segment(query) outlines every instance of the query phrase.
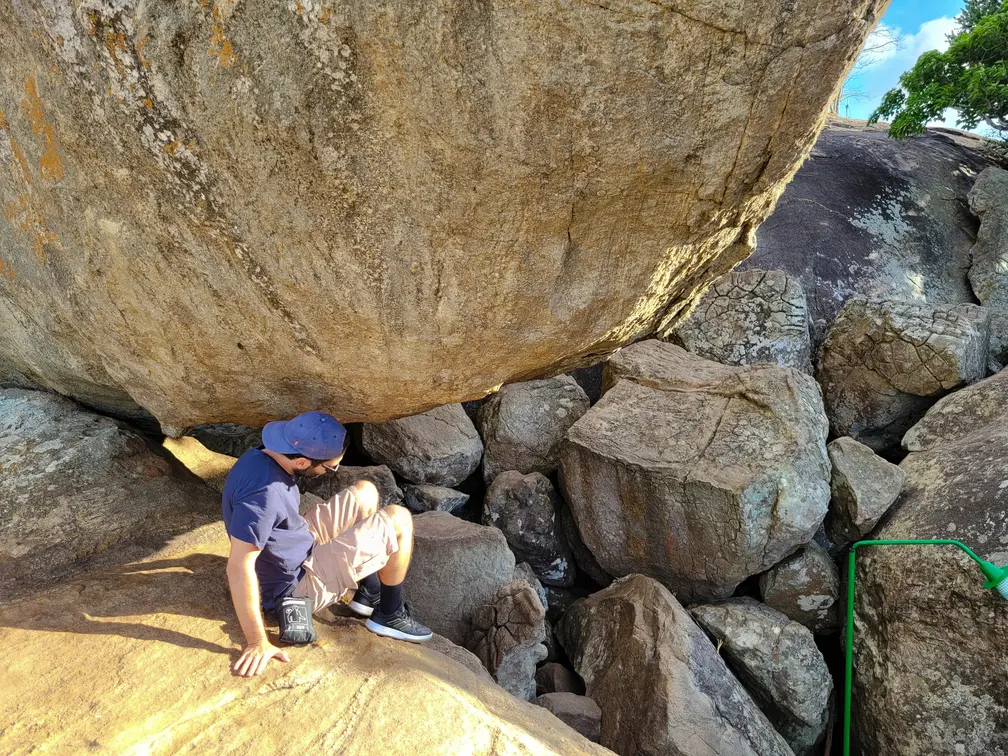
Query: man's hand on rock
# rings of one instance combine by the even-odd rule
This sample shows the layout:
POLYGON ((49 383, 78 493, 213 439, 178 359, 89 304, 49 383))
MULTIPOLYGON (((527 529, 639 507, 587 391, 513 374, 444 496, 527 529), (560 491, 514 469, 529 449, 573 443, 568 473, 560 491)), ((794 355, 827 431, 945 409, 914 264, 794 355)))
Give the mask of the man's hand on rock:
POLYGON ((264 671, 270 659, 274 657, 283 662, 290 662, 286 652, 274 646, 267 639, 258 643, 248 645, 231 669, 239 676, 249 677, 258 675, 264 671))

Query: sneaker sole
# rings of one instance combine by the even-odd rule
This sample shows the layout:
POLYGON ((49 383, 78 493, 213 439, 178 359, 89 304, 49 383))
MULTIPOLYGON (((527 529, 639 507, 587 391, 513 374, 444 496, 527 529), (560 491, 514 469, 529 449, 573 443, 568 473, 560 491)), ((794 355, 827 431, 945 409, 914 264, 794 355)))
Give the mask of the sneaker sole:
POLYGON ((433 634, 432 632, 421 636, 408 634, 387 626, 379 624, 370 619, 365 623, 365 627, 372 632, 385 637, 411 642, 421 642, 432 639, 433 634))
POLYGON ((373 607, 369 607, 352 600, 346 605, 353 611, 360 616, 366 618, 371 616, 374 610, 373 607))

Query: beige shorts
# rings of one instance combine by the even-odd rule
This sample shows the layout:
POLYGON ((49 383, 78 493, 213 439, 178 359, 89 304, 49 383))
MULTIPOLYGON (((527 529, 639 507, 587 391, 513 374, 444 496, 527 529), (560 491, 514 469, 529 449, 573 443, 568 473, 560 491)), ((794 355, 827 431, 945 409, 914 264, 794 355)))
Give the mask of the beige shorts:
POLYGON ((344 489, 328 500, 305 513, 307 524, 315 539, 311 554, 304 563, 305 574, 294 590, 293 596, 311 598, 317 611, 336 602, 346 593, 355 589, 362 578, 381 569, 398 547, 393 524, 389 515, 383 509, 365 518, 352 489, 344 489))

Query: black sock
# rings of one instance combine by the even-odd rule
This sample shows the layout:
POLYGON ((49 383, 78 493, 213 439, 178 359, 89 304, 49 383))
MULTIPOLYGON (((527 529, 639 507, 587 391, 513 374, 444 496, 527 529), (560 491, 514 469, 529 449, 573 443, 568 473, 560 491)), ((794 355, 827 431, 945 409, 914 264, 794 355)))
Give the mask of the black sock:
POLYGON ((358 582, 358 586, 364 590, 369 596, 375 596, 379 594, 381 584, 377 573, 373 573, 366 576, 358 582))
POLYGON ((380 598, 379 611, 385 615, 391 615, 397 613, 402 606, 403 601, 402 594, 402 583, 393 586, 382 583, 380 590, 380 598))

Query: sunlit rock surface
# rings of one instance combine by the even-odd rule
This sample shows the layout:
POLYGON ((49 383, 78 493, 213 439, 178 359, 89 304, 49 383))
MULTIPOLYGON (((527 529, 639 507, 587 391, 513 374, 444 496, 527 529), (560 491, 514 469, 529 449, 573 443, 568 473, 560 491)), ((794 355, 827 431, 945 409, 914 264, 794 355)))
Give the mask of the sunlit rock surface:
POLYGON ((228 421, 250 425, 322 406, 346 420, 380 421, 484 394, 503 383, 554 373, 673 323, 699 290, 749 253, 754 232, 816 136, 826 104, 885 5, 885 0, 763 0, 757 2, 470 4, 210 1, 204 3, 23 0, 0 8, 0 374, 41 384, 121 415, 147 408, 171 435, 196 424, 228 421))

